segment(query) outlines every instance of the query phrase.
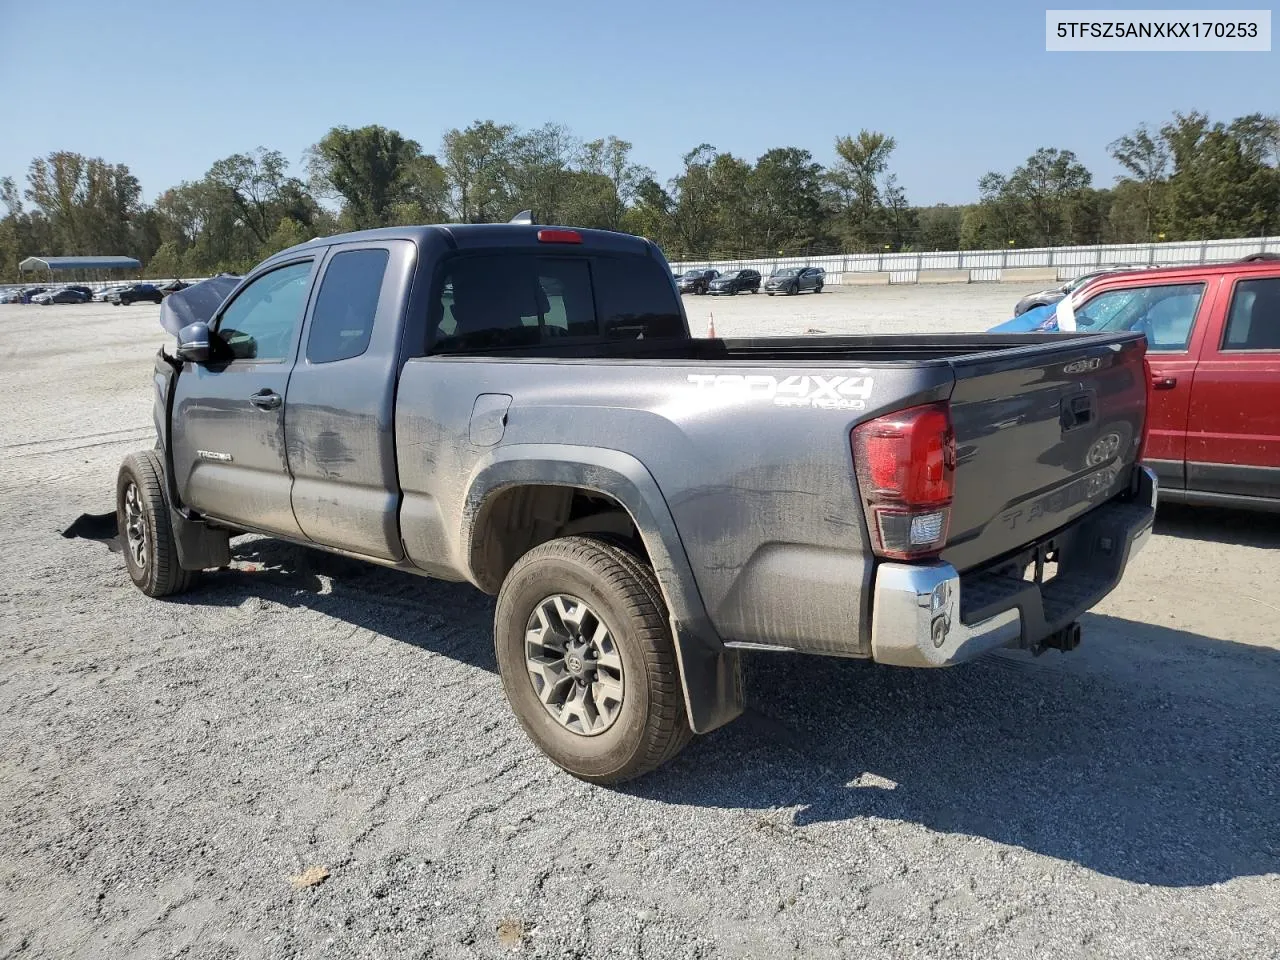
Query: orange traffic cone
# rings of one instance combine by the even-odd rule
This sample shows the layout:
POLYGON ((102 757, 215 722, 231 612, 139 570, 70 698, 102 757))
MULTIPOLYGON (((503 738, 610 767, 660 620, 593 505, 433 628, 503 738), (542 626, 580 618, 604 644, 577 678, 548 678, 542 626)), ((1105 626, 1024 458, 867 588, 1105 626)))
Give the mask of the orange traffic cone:
POLYGON ((709 312, 709 320, 707 330, 707 337, 715 339, 717 336, 714 323, 714 318, 713 313, 709 312))

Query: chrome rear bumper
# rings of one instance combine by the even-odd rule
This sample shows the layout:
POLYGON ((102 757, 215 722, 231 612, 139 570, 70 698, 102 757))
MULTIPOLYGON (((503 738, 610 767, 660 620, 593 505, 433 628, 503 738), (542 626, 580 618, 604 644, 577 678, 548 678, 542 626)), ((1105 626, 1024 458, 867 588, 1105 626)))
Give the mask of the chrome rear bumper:
POLYGON ((1128 503, 1106 505, 1088 513, 1061 536, 1067 545, 1058 578, 1043 585, 1001 576, 962 577, 950 563, 938 562, 921 564, 883 563, 876 568, 873 596, 871 643, 873 659, 880 663, 913 667, 944 667, 964 662, 996 648, 1011 646, 1033 647, 1083 614, 1117 585, 1129 560, 1144 547, 1151 535, 1158 495, 1155 473, 1140 466, 1138 497, 1128 503), (965 589, 984 599, 962 605, 965 589))

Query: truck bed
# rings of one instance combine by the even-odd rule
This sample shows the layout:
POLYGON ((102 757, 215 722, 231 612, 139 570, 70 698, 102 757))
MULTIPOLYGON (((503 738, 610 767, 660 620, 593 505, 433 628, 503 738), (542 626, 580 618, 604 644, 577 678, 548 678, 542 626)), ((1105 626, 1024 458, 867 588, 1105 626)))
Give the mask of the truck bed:
POLYGON ((853 466, 851 431, 860 422, 915 405, 947 402, 958 451, 949 536, 941 558, 964 573, 1041 542, 1129 487, 1146 411, 1141 334, 944 335, 661 340, 536 346, 409 359, 402 372, 396 403, 396 441, 405 500, 401 527, 409 556, 440 575, 464 566, 465 558, 449 552, 449 531, 466 523, 453 501, 486 455, 464 439, 469 435, 499 444, 493 455, 556 456, 555 450, 603 449, 624 454, 651 475, 669 506, 712 619, 723 638, 822 652, 862 654, 867 639, 848 635, 849 624, 860 623, 875 563, 853 466))

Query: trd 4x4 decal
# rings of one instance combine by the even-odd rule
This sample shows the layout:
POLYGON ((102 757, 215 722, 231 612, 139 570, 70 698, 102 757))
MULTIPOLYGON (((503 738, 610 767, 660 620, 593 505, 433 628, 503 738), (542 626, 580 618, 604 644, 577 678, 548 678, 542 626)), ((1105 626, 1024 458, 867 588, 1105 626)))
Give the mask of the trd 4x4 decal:
POLYGON ((769 401, 778 406, 846 410, 863 410, 871 396, 874 382, 873 378, 856 376, 839 376, 793 375, 780 379, 770 375, 730 375, 698 374, 688 376, 688 381, 696 386, 699 392, 707 390, 745 400, 769 401))

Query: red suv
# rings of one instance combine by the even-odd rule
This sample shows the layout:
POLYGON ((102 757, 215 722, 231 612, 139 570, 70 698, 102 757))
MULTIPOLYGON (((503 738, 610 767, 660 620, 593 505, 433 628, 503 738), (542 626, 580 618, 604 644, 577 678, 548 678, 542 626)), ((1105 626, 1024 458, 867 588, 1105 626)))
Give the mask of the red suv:
POLYGON ((1078 331, 1141 330, 1147 334, 1151 377, 1150 430, 1145 460, 1159 476, 1161 500, 1273 510, 1280 510, 1280 260, 1255 260, 1235 263, 1132 271, 1102 276, 1070 295, 1078 331))

